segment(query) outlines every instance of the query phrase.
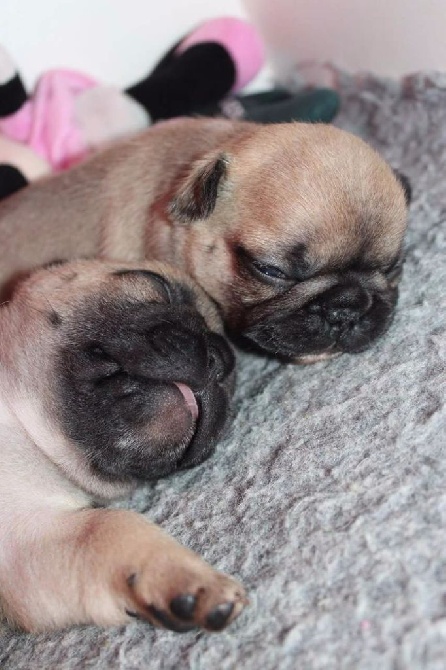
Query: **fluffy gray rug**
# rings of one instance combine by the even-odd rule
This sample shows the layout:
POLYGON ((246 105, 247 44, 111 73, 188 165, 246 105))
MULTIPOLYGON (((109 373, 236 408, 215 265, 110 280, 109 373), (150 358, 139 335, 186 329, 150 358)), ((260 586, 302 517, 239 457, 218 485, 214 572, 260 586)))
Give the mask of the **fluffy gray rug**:
POLYGON ((139 491, 125 504, 144 513, 217 566, 239 577, 250 592, 251 606, 227 632, 217 635, 193 634, 179 636, 138 623, 106 631, 90 627, 35 637, 4 630, 0 636, 0 666, 2 670, 149 669, 240 670, 352 669, 389 670, 446 668, 446 412, 445 408, 446 322, 446 178, 446 81, 440 77, 416 76, 397 84, 369 78, 340 78, 344 103, 338 124, 362 135, 411 178, 414 189, 406 265, 397 317, 389 334, 367 353, 303 368, 247 357, 241 359, 233 425, 212 459, 199 468, 139 491))

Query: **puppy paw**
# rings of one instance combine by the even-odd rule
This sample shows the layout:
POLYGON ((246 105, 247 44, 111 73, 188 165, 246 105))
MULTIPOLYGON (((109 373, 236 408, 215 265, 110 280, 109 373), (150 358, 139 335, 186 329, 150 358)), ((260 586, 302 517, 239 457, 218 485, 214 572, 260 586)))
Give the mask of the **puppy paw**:
POLYGON ((189 556, 186 565, 173 565, 166 572, 171 577, 163 583, 158 581, 152 570, 132 573, 126 580, 130 602, 126 610, 128 616, 147 620, 156 626, 182 633, 198 628, 213 632, 221 631, 239 615, 248 602, 244 589, 235 579, 214 570, 197 556, 194 562, 189 556))
POLYGON ((126 625, 133 616, 176 632, 186 632, 193 629, 220 631, 238 616, 248 602, 244 589, 235 579, 215 570, 198 555, 178 543, 154 524, 147 521, 139 514, 123 510, 90 509, 73 512, 48 514, 49 522, 41 531, 33 529, 29 545, 32 549, 11 554, 12 559, 1 568, 2 584, 15 584, 9 592, 2 586, 2 612, 9 621, 30 632, 47 631, 75 624, 126 625), (35 543, 36 536, 41 542, 35 543))

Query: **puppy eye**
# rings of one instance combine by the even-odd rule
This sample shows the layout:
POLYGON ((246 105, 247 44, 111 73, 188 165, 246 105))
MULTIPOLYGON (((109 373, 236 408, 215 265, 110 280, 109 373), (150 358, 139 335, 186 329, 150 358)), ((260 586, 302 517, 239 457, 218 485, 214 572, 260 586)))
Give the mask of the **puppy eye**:
POLYGON ((248 251, 242 245, 238 245, 233 248, 240 262, 240 263, 254 275, 263 279, 286 281, 292 281, 292 279, 280 268, 276 266, 268 264, 258 260, 248 251))
POLYGON ((166 301, 170 303, 172 302, 172 288, 168 281, 161 275, 155 272, 143 269, 126 269, 116 271, 112 274, 116 276, 148 280, 154 285, 155 285, 159 292, 166 301))
POLYGON ((264 276, 275 279, 288 279, 285 273, 279 268, 275 266, 261 263, 257 261, 251 261, 253 268, 264 276))
POLYGON ((401 257, 399 257, 387 268, 384 271, 386 278, 390 281, 398 279, 402 272, 403 265, 404 259, 401 257))
POLYGON ((167 302, 172 303, 172 292, 170 283, 161 275, 154 272, 150 272, 150 274, 152 281, 157 287, 159 291, 167 301, 167 302))

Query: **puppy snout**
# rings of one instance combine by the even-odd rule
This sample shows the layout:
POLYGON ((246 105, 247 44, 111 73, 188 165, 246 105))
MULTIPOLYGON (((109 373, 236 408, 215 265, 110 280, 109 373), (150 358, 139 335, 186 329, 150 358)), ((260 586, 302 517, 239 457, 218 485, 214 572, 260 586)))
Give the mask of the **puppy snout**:
POLYGON ((373 298, 368 290, 358 284, 347 285, 338 285, 328 290, 318 299, 309 305, 308 310, 311 313, 318 314, 323 317, 328 324, 336 329, 340 327, 347 327, 356 323, 369 311, 373 303, 373 298))

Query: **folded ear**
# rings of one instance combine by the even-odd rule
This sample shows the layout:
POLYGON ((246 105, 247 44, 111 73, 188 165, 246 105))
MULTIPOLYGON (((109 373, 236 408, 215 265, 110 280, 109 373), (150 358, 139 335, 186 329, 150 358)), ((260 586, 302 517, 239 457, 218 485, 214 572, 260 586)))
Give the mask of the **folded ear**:
POLYGON ((393 171, 395 175, 399 181, 403 189, 407 205, 409 206, 411 202, 412 198, 412 189, 411 184, 407 176, 395 169, 393 171))
POLYGON ((214 210, 220 188, 227 176, 229 161, 226 155, 222 153, 209 159, 209 156, 194 163, 191 170, 182 183, 173 199, 169 205, 168 210, 172 218, 183 223, 189 223, 200 219, 204 219, 211 215, 214 210))

